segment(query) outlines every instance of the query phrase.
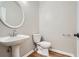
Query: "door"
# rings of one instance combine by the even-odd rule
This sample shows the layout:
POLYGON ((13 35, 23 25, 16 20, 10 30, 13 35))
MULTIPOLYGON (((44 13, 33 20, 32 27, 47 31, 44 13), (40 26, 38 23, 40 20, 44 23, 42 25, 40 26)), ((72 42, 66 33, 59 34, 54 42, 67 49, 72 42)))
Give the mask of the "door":
POLYGON ((75 36, 77 37, 76 40, 76 49, 75 53, 76 51, 76 56, 79 57, 79 2, 77 0, 77 13, 76 11, 77 15, 77 22, 76 20, 77 26, 76 24, 77 28, 76 26, 76 32, 77 32, 75 36))

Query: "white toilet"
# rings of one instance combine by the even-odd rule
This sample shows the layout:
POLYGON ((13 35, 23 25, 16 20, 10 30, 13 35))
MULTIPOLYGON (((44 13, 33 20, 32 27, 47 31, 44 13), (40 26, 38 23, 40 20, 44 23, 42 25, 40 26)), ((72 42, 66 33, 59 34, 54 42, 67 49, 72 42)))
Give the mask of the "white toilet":
POLYGON ((41 35, 39 34, 33 34, 33 40, 34 42, 37 46, 37 53, 38 53, 44 56, 49 56, 49 52, 48 49, 51 45, 51 43, 46 41, 41 41, 41 35))

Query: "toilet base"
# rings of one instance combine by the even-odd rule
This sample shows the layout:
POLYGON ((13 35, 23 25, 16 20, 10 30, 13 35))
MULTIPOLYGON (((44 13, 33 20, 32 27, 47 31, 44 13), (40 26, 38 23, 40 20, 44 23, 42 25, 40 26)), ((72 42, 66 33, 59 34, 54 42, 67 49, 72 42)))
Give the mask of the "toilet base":
POLYGON ((48 49, 44 49, 39 46, 36 48, 38 48, 37 53, 42 55, 45 56, 49 56, 49 52, 48 49))

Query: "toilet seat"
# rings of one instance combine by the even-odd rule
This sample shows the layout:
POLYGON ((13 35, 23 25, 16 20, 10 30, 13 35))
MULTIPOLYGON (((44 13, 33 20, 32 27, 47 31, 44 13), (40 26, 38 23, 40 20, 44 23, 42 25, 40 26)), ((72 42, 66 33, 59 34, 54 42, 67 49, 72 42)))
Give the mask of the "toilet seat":
POLYGON ((44 48, 49 48, 51 45, 51 43, 46 41, 44 41, 37 43, 37 44, 44 48))

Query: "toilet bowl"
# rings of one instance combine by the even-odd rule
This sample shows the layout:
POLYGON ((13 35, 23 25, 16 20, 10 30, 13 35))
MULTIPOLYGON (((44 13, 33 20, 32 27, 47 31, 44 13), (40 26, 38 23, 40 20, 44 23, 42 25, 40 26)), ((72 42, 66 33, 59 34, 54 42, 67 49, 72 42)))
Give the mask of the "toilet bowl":
POLYGON ((46 41, 41 41, 41 35, 39 34, 33 34, 33 40, 35 44, 36 42, 37 48, 37 53, 38 53, 44 56, 49 56, 49 51, 48 50, 51 45, 51 43, 46 41))
POLYGON ((43 41, 36 44, 40 45, 43 49, 44 48, 45 49, 50 47, 51 43, 46 41, 43 41))

